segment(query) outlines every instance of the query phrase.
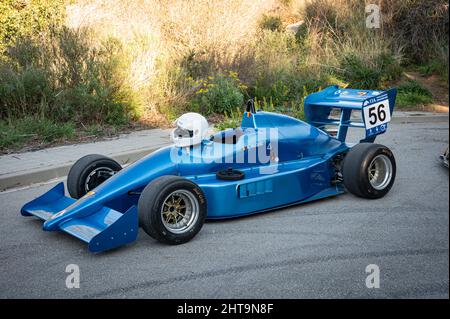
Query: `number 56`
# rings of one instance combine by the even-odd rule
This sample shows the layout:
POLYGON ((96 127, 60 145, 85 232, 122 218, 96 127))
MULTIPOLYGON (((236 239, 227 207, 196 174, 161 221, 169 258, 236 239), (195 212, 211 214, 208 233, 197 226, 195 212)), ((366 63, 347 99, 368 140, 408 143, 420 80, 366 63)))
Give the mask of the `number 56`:
POLYGON ((374 106, 370 108, 369 109, 369 118, 370 116, 369 123, 372 125, 376 124, 378 121, 383 122, 386 118, 386 114, 385 109, 384 111, 385 105, 383 104, 379 104, 378 107, 374 106), (375 111, 376 107, 377 109, 375 113, 375 111))

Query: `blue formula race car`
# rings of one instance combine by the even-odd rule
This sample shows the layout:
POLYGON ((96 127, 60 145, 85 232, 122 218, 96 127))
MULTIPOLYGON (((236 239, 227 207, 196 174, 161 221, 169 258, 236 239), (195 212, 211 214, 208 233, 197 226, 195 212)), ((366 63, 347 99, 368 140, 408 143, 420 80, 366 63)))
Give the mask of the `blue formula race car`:
POLYGON ((241 126, 209 135, 207 119, 196 113, 187 113, 179 118, 171 135, 174 144, 159 150, 124 168, 112 159, 99 155, 88 155, 75 162, 68 175, 67 186, 70 197, 65 195, 64 184, 60 183, 46 193, 23 206, 20 213, 25 216, 35 216, 44 220, 43 229, 49 231, 63 231, 85 241, 92 252, 101 252, 132 242, 136 239, 139 226, 149 235, 159 241, 170 244, 180 244, 189 241, 200 231, 206 219, 221 219, 242 216, 307 202, 341 194, 346 190, 358 196, 370 199, 382 198, 391 188, 395 180, 396 166, 393 154, 387 147, 373 143, 377 135, 385 132, 392 115, 397 90, 379 91, 344 89, 333 86, 308 96, 304 103, 306 122, 285 115, 255 110, 253 102, 249 101, 243 114, 241 126), (358 144, 346 142, 348 128, 362 128, 365 134, 358 144))

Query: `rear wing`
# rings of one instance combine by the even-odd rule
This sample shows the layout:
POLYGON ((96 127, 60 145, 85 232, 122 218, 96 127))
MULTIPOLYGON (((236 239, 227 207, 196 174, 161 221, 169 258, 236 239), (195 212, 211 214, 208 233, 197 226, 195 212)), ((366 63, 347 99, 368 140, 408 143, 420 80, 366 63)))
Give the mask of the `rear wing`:
POLYGON ((312 125, 323 129, 327 126, 338 126, 337 139, 343 142, 345 141, 347 133, 349 127, 353 127, 365 129, 365 138, 360 142, 373 142, 378 134, 382 134, 386 131, 388 123, 391 119, 395 103, 397 92, 395 88, 383 91, 348 89, 340 88, 337 86, 331 86, 319 92, 308 95, 305 99, 304 106, 306 120, 312 125), (340 109, 340 119, 330 118, 332 109, 340 109), (352 111, 359 111, 362 115, 358 118, 352 117, 352 111))

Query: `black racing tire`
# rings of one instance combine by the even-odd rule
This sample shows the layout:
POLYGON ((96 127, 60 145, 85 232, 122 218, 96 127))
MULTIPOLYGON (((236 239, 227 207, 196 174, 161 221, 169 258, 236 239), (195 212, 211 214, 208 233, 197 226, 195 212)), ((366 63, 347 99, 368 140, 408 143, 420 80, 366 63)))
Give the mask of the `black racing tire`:
POLYGON ((122 169, 121 165, 114 160, 105 156, 96 154, 90 154, 79 159, 74 163, 69 172, 67 179, 67 189, 72 198, 78 199, 85 195, 89 191, 90 191, 102 183, 111 176, 122 169), (95 180, 91 175, 95 171, 97 171, 98 175, 95 180), (89 185, 87 187, 86 185, 87 180, 89 185))
POLYGON ((353 194, 359 197, 371 199, 377 199, 386 195, 390 190, 394 182, 396 174, 396 162, 393 154, 391 150, 385 146, 379 144, 367 143, 361 143, 354 146, 347 154, 344 158, 342 172, 344 183, 347 190, 353 194))
MULTIPOLYGON (((187 179, 178 176, 166 175, 157 178, 148 184, 144 189, 139 199, 138 208, 139 224, 149 236, 161 242, 173 245, 182 244, 191 240, 201 229, 204 223, 207 212, 207 205, 205 195, 199 186, 193 182, 187 179), (183 194, 177 198, 186 197, 182 198, 181 207, 184 202, 184 207, 191 207, 191 217, 182 217, 178 223, 182 221, 186 223, 185 229, 175 229, 176 225, 171 225, 168 221, 176 222, 168 217, 170 206, 174 201, 170 202, 173 196, 177 196, 177 194, 183 194), (163 209, 167 210, 165 214, 166 218, 164 216, 163 209)), ((187 208, 185 208, 184 214, 178 216, 186 216, 187 208)), ((178 208, 175 208, 175 215, 178 208)))

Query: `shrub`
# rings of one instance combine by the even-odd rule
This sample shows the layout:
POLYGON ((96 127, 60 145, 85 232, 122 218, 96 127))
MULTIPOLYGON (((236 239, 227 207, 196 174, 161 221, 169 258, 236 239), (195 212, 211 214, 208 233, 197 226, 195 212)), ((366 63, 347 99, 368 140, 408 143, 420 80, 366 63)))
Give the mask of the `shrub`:
POLYGON ((421 74, 426 75, 437 74, 448 84, 449 79, 448 75, 449 67, 449 60, 448 55, 449 57, 448 45, 440 45, 436 44, 435 47, 436 52, 435 56, 425 63, 418 66, 418 70, 421 74))
POLYGON ((356 52, 349 52, 344 54, 343 54, 340 60, 340 69, 339 73, 345 81, 349 83, 349 86, 364 89, 377 89, 382 87, 385 82, 399 78, 402 73, 402 69, 399 64, 391 54, 387 53, 382 53, 374 57, 366 57, 362 56, 356 52))
POLYGON ((237 76, 237 73, 229 71, 224 74, 219 74, 215 76, 211 76, 206 79, 202 79, 196 82, 198 88, 192 101, 193 109, 205 114, 217 113, 226 114, 230 114, 232 110, 234 110, 243 104, 244 96, 243 92, 247 87, 241 83, 237 76))
POLYGON ((428 104, 432 102, 432 96, 431 92, 427 89, 423 87, 416 81, 412 80, 408 80, 398 86, 398 93, 396 101, 398 107, 402 108, 406 108, 413 107, 419 105, 424 105, 428 104))
POLYGON ((211 71, 212 67, 211 55, 205 51, 189 50, 181 60, 180 66, 186 71, 187 75, 193 78, 197 78, 209 73, 211 71))
POLYGON ((291 74, 289 79, 285 82, 281 82, 274 86, 267 88, 264 92, 260 87, 259 91, 254 91, 257 95, 251 95, 255 97, 255 105, 257 109, 280 112, 304 120, 304 98, 308 95, 331 85, 338 85, 342 87, 346 87, 346 83, 328 74, 324 74, 313 77, 307 73, 303 73, 303 70, 300 70, 295 73, 291 74))
POLYGON ((2 118, 12 118, 47 113, 48 106, 47 101, 51 100, 53 91, 47 75, 44 70, 31 67, 26 69, 19 73, 16 72, 7 66, 0 66, 0 114, 2 118))
POLYGON ((357 54, 353 53, 349 53, 343 55, 340 65, 342 71, 340 72, 345 80, 348 81, 350 86, 365 89, 376 88, 380 85, 381 77, 380 70, 369 65, 362 60, 357 54))
POLYGON ((413 93, 424 96, 431 97, 432 97, 432 95, 430 91, 424 87, 420 85, 417 81, 413 80, 408 80, 398 86, 398 92, 401 93, 413 93))
POLYGON ((34 40, 30 37, 18 38, 14 44, 8 51, 7 60, 0 64, 0 115, 5 118, 41 115, 53 120, 62 122, 73 121, 87 124, 94 123, 106 123, 120 125, 125 124, 131 119, 136 119, 139 115, 138 102, 133 91, 127 83, 127 54, 121 43, 113 39, 108 39, 97 44, 92 41, 90 32, 86 30, 73 30, 64 27, 57 29, 53 29, 38 40, 34 40))
POLYGON ((29 1, 23 0, 1 0, 0 5, 0 53, 9 46, 14 44, 18 38, 32 36, 47 31, 50 27, 62 25, 65 17, 65 0, 33 0, 29 1))
POLYGON ((304 46, 307 45, 306 41, 307 41, 309 34, 309 28, 307 24, 303 23, 304 24, 300 25, 295 35, 296 40, 297 42, 300 46, 304 46))
POLYGON ((280 17, 279 16, 275 16, 269 15, 264 14, 259 22, 259 27, 264 30, 277 31, 281 31, 282 29, 282 21, 280 17))
POLYGON ((237 108, 235 110, 231 110, 226 114, 224 115, 224 119, 220 122, 215 125, 215 128, 219 130, 224 130, 230 128, 235 128, 239 126, 240 126, 242 119, 242 115, 243 113, 241 109, 237 108))

